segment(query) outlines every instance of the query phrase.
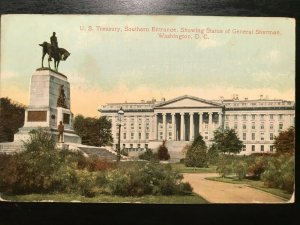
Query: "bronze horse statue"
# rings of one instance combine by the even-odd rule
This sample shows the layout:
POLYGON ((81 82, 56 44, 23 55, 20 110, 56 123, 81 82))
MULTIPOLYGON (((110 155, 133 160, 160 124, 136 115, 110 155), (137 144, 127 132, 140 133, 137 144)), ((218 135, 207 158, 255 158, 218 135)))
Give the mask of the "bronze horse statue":
POLYGON ((65 61, 69 56, 70 54, 66 49, 62 48, 56 48, 58 49, 53 48, 50 43, 44 42, 42 43, 44 44, 38 44, 43 48, 42 63, 42 68, 44 67, 43 65, 43 61, 46 54, 48 54, 49 55, 48 60, 48 66, 51 70, 50 63, 52 57, 54 60, 54 68, 57 72, 58 71, 58 67, 59 63, 61 60, 65 61))

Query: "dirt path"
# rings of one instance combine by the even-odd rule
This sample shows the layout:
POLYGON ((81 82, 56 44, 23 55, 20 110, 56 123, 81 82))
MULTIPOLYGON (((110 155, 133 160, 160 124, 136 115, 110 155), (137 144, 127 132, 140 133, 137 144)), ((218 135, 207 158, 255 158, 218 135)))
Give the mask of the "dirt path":
POLYGON ((243 184, 235 184, 220 182, 213 181, 204 179, 207 177, 216 177, 219 175, 215 173, 196 174, 188 173, 184 174, 184 180, 190 183, 194 190, 194 192, 198 194, 204 198, 208 201, 212 203, 282 203, 287 202, 282 199, 277 197, 273 195, 247 186, 243 184))

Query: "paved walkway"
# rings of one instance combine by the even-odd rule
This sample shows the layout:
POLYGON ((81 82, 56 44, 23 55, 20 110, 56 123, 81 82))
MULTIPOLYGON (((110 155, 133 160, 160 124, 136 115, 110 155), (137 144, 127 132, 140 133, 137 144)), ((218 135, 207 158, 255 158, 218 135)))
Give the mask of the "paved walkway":
POLYGON ((190 183, 193 188, 193 191, 201 196, 211 203, 282 203, 287 202, 282 199, 275 196, 266 192, 251 188, 246 185, 242 184, 235 184, 213 181, 205 179, 207 177, 215 177, 220 176, 216 173, 207 173, 203 174, 189 173, 184 174, 184 180, 190 183))

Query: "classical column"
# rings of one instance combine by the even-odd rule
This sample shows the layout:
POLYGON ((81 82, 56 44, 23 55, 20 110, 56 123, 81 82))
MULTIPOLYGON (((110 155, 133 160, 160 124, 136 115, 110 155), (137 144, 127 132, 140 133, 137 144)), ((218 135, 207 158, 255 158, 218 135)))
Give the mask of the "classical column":
POLYGON ((202 131, 202 121, 203 113, 201 112, 197 113, 199 114, 199 132, 201 135, 202 131))
POLYGON ((166 128, 166 113, 162 113, 162 117, 163 129, 163 140, 166 140, 166 135, 167 137, 166 132, 167 134, 166 130, 167 126, 166 128))
POLYGON ((189 113, 190 117, 190 126, 189 139, 190 141, 194 139, 194 129, 193 118, 193 114, 195 113, 189 113))
POLYGON ((185 131, 184 126, 184 113, 180 113, 181 117, 181 125, 180 130, 181 128, 180 136, 180 140, 183 141, 185 140, 184 129, 185 131))
POLYGON ((175 113, 170 114, 172 115, 172 140, 175 141, 176 139, 176 128, 175 117, 175 113))
POLYGON ((208 121, 209 119, 208 128, 210 130, 212 130, 212 112, 208 112, 208 118, 209 116, 208 121))
POLYGON ((222 115, 223 113, 222 112, 218 112, 218 127, 222 126, 222 115))
POLYGON ((154 121, 153 132, 153 139, 155 140, 159 139, 157 137, 157 116, 158 116, 156 112, 153 117, 154 121))

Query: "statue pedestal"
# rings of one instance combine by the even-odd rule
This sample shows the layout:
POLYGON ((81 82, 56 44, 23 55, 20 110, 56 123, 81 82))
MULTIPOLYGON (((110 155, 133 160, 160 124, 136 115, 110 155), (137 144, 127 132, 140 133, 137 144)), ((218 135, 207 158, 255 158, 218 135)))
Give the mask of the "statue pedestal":
POLYGON ((31 78, 30 89, 30 98, 29 105, 25 111, 24 125, 14 137, 14 141, 28 140, 29 136, 29 131, 40 127, 45 129, 52 134, 54 140, 57 141, 58 133, 57 127, 60 121, 62 121, 64 125, 64 142, 77 143, 81 143, 81 138, 75 134, 73 127, 73 115, 70 109, 70 84, 67 80, 66 76, 62 74, 46 68, 37 69, 31 78), (62 86, 65 97, 64 107, 58 106, 57 105, 62 86))

